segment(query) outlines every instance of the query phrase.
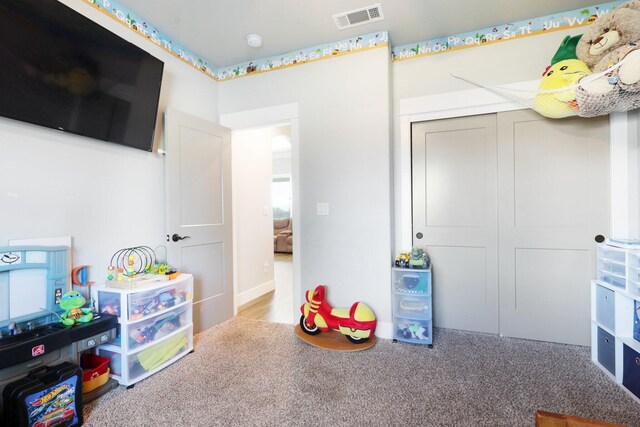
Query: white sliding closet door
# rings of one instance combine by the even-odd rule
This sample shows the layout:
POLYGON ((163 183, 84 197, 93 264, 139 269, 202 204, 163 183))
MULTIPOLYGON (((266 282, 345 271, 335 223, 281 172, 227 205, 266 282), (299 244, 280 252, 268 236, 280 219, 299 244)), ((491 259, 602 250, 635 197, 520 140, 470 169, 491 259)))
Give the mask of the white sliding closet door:
POLYGON ((426 246, 433 263, 434 297, 434 326, 492 333, 498 333, 497 192, 496 115, 472 117, 433 121, 414 124, 412 129, 413 187, 413 245, 426 246))
POLYGON ((594 235, 608 233, 609 215, 609 175, 608 120, 604 118, 550 120, 528 110, 416 123, 412 129, 413 245, 426 246, 434 265, 434 326, 493 333, 524 338, 588 345, 590 309, 589 279, 595 275, 594 235))
POLYGON ((590 279, 595 277, 595 234, 607 235, 609 220, 609 151, 607 118, 583 119, 578 118, 557 120, 546 119, 529 110, 498 114, 499 216, 500 329, 501 335, 549 341, 585 345, 590 344, 590 279))

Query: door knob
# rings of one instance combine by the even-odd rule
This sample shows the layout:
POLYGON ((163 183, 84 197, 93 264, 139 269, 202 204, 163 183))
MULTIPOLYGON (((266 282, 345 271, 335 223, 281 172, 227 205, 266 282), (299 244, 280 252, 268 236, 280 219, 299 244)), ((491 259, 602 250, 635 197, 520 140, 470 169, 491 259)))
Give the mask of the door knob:
POLYGON ((178 242, 178 241, 190 238, 190 236, 181 236, 177 234, 173 234, 171 238, 173 242, 178 242))
POLYGON ((601 243, 605 241, 605 237, 601 235, 596 235, 595 238, 595 240, 597 243, 601 243))
POLYGON ((422 239, 423 237, 423 233, 419 232, 416 234, 416 238, 418 239, 422 239))

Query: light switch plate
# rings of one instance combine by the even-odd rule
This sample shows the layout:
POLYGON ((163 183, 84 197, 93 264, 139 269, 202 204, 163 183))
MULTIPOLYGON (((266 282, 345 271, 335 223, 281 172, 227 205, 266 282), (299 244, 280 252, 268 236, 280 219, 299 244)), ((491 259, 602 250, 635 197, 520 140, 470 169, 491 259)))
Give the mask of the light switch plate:
POLYGON ((324 202, 320 203, 321 202, 317 203, 317 215, 329 215, 329 203, 324 202))

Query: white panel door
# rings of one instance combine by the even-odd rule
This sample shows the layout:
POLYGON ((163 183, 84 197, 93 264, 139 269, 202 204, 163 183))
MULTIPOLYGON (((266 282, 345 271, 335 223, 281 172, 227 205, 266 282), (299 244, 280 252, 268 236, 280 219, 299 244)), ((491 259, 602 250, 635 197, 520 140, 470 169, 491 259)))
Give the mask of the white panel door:
POLYGON ((433 263, 434 326, 492 333, 498 333, 497 193, 496 115, 481 116, 414 123, 412 129, 413 245, 426 247, 433 263))
POLYGON ((550 120, 528 110, 498 113, 498 123, 500 290, 500 331, 501 335, 574 344, 590 345, 590 279, 595 276, 595 249, 594 236, 600 234, 607 235, 609 220, 609 173, 608 118, 550 120))
POLYGON ((165 117, 166 153, 166 198, 168 250, 169 264, 194 275, 194 332, 202 331, 233 316, 231 189, 231 169, 230 130, 217 125, 169 108, 165 117))

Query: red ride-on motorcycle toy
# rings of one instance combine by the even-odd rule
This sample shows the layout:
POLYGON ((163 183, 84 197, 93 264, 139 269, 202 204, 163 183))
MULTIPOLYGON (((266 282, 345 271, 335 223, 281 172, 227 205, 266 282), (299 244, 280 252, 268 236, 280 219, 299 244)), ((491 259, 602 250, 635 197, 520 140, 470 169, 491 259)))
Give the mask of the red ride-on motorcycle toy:
POLYGON ((306 300, 309 301, 301 306, 302 315, 300 321, 300 326, 305 333, 311 335, 315 335, 323 331, 336 330, 346 336, 349 341, 356 344, 360 344, 365 342, 373 335, 376 325, 376 319, 374 314, 370 308, 365 304, 361 302, 357 302, 352 305, 350 309, 346 308, 332 308, 326 300, 325 297, 326 288, 322 285, 318 285, 314 291, 308 290, 306 293, 306 300))

